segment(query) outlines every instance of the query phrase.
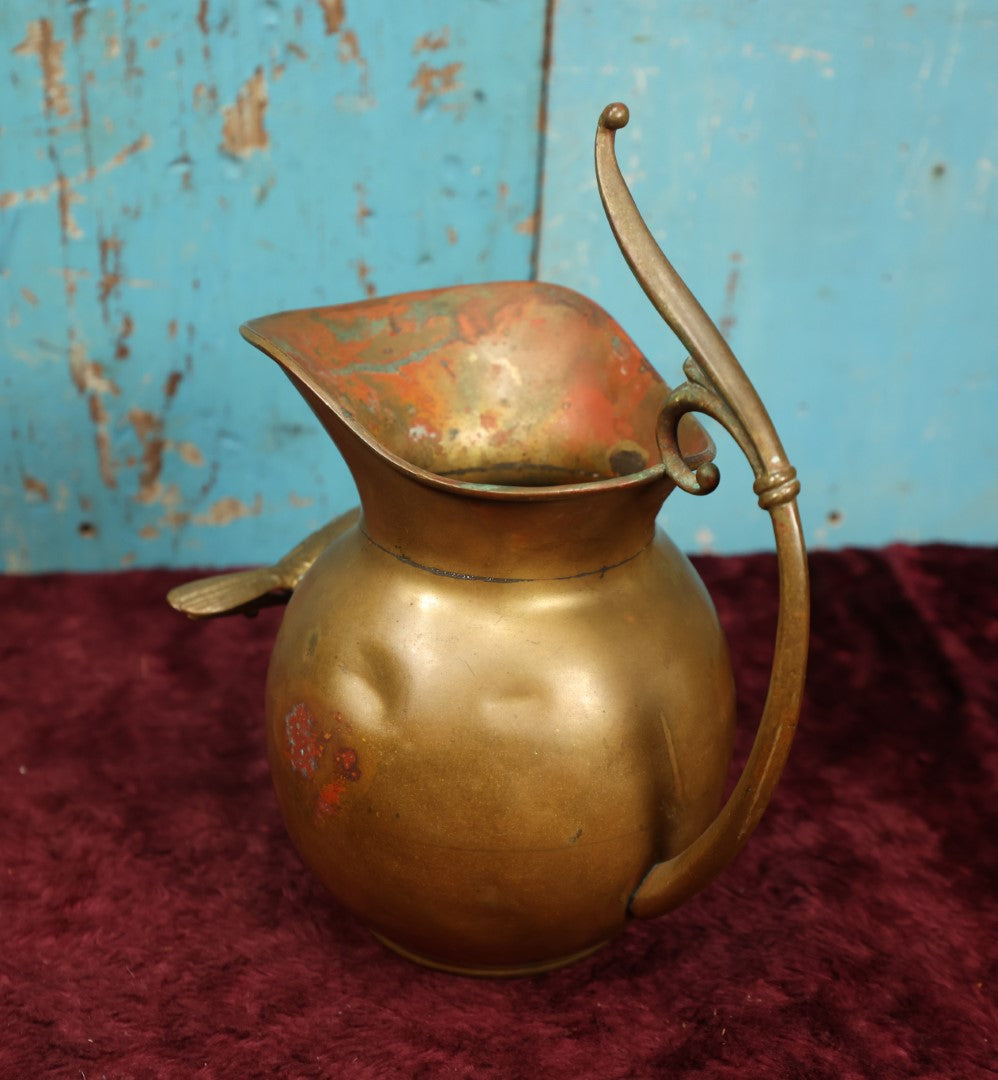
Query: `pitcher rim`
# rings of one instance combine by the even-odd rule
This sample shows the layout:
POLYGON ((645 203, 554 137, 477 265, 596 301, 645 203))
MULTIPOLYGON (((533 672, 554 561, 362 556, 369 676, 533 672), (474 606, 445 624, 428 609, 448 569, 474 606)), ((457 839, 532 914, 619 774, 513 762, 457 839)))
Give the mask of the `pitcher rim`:
MULTIPOLYGON (((238 328, 243 339, 279 364, 285 372, 321 401, 323 405, 369 449, 403 474, 424 485, 455 494, 488 499, 531 501, 557 500, 613 491, 622 491, 651 484, 667 476, 665 465, 660 461, 636 472, 562 484, 490 484, 452 478, 417 465, 391 450, 364 425, 310 372, 274 339, 257 331, 251 323, 277 315, 306 314, 322 308, 291 308, 245 322, 238 328)), ((704 440, 703 449, 685 458, 692 469, 714 458, 716 448, 710 434, 698 424, 704 440)), ((576 291, 563 286, 553 285, 557 289, 579 296, 589 304, 598 307, 593 301, 576 291)), ((546 285, 550 287, 552 283, 517 281, 517 285, 546 285)), ((415 294, 447 290, 418 290, 415 294)))

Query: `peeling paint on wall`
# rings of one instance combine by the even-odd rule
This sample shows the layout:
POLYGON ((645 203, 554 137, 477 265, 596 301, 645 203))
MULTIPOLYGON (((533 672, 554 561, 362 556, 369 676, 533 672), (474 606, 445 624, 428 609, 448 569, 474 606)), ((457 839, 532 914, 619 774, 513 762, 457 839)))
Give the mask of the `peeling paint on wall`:
POLYGON ((41 480, 24 472, 22 475, 22 486, 29 500, 48 502, 50 498, 50 494, 48 486, 41 480))
MULTIPOLYGON (((766 5, 691 5, 664 23, 644 0, 603 5, 564 0, 557 5, 547 112, 538 275, 592 295, 610 310, 671 383, 682 379, 683 351, 623 267, 591 187, 592 124, 608 101, 626 100, 632 120, 616 139, 621 165, 653 235, 725 335, 737 334, 736 351, 770 412, 802 480, 801 510, 809 543, 842 545, 945 539, 993 543, 998 533, 998 491, 992 478, 977 488, 961 483, 952 470, 971 444, 977 459, 995 461, 995 332, 989 282, 998 277, 998 225, 992 190, 977 198, 979 161, 995 161, 998 97, 993 91, 998 24, 988 4, 934 0, 888 7, 867 3, 835 6, 810 0, 775 11, 766 5)), ((668 500, 663 521, 680 546, 728 551, 771 547, 770 526, 737 483, 728 480, 707 500, 668 500)), ((735 478, 734 450, 721 438, 718 459, 722 474, 735 478)))
POLYGON ((425 62, 421 63, 409 86, 418 91, 416 106, 417 111, 421 111, 444 96, 453 92, 461 87, 458 77, 463 68, 463 62, 456 61, 439 67, 434 67, 425 62))
POLYGON ((217 500, 205 513, 194 515, 192 519, 195 524, 217 526, 225 526, 244 518, 259 516, 263 508, 263 501, 262 496, 258 494, 250 506, 236 497, 224 497, 217 500))
POLYGON ((366 202, 367 192, 366 186, 359 182, 354 185, 354 189, 357 199, 355 218, 358 230, 362 233, 366 232, 367 219, 371 217, 373 212, 366 202))
POLYGON ((535 211, 527 217, 516 224, 516 231, 524 235, 532 236, 536 234, 538 219, 538 213, 535 211))
POLYGON ((735 310, 735 304, 741 278, 741 267, 742 257, 740 252, 735 251, 730 254, 729 259, 731 264, 725 286, 723 312, 718 322, 718 326, 724 336, 730 339, 730 335, 737 323, 737 316, 735 310))
POLYGON ((346 16, 344 0, 317 0, 323 12, 325 27, 325 34, 330 35, 338 33, 342 26, 346 16))
POLYGON ((447 47, 450 43, 450 27, 445 27, 438 33, 428 32, 417 38, 413 45, 412 52, 414 56, 422 52, 435 52, 447 47))
POLYGON ((133 407, 128 411, 127 418, 141 446, 141 463, 138 481, 139 489, 136 499, 140 502, 154 502, 161 490, 160 477, 162 471, 164 443, 162 418, 148 410, 133 407))
POLYGON ((136 154, 149 149, 152 144, 151 136, 145 134, 121 149, 100 166, 91 166, 69 177, 60 176, 51 182, 17 191, 0 192, 0 211, 15 207, 22 203, 45 203, 58 194, 60 202, 60 216, 64 233, 74 238, 83 236, 75 222, 71 223, 71 207, 73 203, 81 203, 83 197, 76 193, 75 188, 91 181, 119 167, 136 154))
POLYGON ((377 288, 370 277, 371 269, 365 261, 359 260, 355 265, 357 278, 366 298, 371 298, 377 295, 377 288))
POLYGON ((113 489, 117 487, 117 481, 115 473, 115 464, 112 457, 108 427, 108 413, 103 400, 99 393, 94 392, 88 396, 88 412, 95 429, 94 436, 98 457, 99 468, 101 480, 108 489, 113 489))
POLYGON ((266 149, 270 143, 264 124, 264 118, 268 103, 266 79, 262 67, 258 67, 253 75, 238 92, 235 104, 223 108, 223 125, 221 149, 226 153, 239 157, 246 157, 256 151, 266 149))
POLYGON ((53 113, 60 116, 68 116, 72 113, 63 63, 64 42, 55 40, 52 23, 47 17, 30 21, 24 41, 13 48, 13 53, 18 56, 33 55, 37 57, 43 80, 46 113, 53 113))
POLYGON ((167 6, 105 0, 63 4, 8 0, 1 23, 0 75, 5 87, 0 143, 4 164, 0 201, 0 353, 11 360, 0 406, 0 564, 18 572, 63 567, 84 569, 165 563, 245 563, 278 551, 354 501, 346 471, 290 387, 235 335, 237 324, 256 313, 470 280, 526 276, 531 243, 514 226, 531 212, 535 176, 534 147, 515 137, 538 92, 542 13, 526 0, 493 5, 400 5, 388 24, 379 6, 320 0, 238 7, 222 0, 167 6), (478 113, 456 146, 431 128, 439 108, 459 122, 471 107, 478 113), (510 24, 518 26, 515 59, 494 48, 510 24), (460 87, 473 70, 480 99, 460 87), (500 181, 510 189, 503 206, 494 197, 500 181), (410 86, 421 62, 431 70, 410 86))

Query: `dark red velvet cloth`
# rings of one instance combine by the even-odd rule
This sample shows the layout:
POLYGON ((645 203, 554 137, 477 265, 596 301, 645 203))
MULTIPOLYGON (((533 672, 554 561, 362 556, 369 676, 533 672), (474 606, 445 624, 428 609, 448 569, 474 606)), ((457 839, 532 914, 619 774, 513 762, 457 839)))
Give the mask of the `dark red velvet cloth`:
MULTIPOLYGON (((773 805, 744 853, 706 892, 669 917, 632 926, 614 945, 571 968, 531 979, 483 981, 426 971, 386 951, 312 882, 288 844, 269 785, 260 714, 265 666, 280 612, 193 625, 165 608, 166 588, 191 575, 155 572, 0 580, 0 1078, 243 1078, 580 1077, 831 1078, 989 1076, 995 1070, 996 655, 998 560, 994 551, 937 546, 815 555, 812 562, 815 606, 811 670, 799 737, 773 805)), ((699 560, 732 641, 747 740, 765 689, 775 608, 773 559, 757 556, 699 560)))

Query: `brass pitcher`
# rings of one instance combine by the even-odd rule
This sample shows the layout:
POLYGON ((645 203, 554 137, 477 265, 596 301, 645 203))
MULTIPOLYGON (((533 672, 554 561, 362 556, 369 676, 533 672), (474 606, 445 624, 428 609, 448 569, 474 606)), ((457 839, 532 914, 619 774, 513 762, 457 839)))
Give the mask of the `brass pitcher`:
POLYGON ((626 106, 604 109, 595 139, 597 175, 605 209, 622 251, 647 294, 690 353, 685 384, 671 392, 616 323, 596 305, 563 287, 523 282, 466 286, 273 315, 246 323, 243 336, 278 362, 334 440, 355 478, 362 506, 307 539, 273 567, 195 582, 170 593, 173 606, 197 617, 289 600, 270 664, 266 695, 268 749, 276 793, 289 833, 305 862, 335 897, 391 948, 428 966, 489 976, 536 972, 567 964, 602 946, 633 918, 666 913, 699 890, 734 856, 757 825, 787 757, 800 705, 809 631, 806 559, 796 502, 799 485, 761 402, 722 337, 652 240, 614 160, 614 132, 628 122, 626 106), (771 515, 779 559, 780 610, 771 682, 755 744, 738 784, 720 810, 732 745, 734 697, 726 645, 709 597, 690 563, 655 525, 656 514, 675 486, 703 495, 718 485, 713 445, 689 412, 707 413, 728 429, 752 464, 759 503, 771 515))

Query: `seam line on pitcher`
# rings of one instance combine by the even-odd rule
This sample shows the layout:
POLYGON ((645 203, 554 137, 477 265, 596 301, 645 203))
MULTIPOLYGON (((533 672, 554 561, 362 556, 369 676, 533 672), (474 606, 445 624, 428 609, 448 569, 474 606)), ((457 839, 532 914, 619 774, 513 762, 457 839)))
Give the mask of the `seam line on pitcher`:
POLYGON ((403 554, 391 550, 376 542, 361 528, 360 533, 377 549, 408 566, 439 576, 459 580, 499 584, 515 584, 546 581, 567 581, 597 575, 602 578, 607 572, 623 566, 636 558, 652 544, 653 537, 637 551, 618 562, 583 571, 573 574, 550 577, 503 577, 480 575, 448 570, 421 563, 403 554))

